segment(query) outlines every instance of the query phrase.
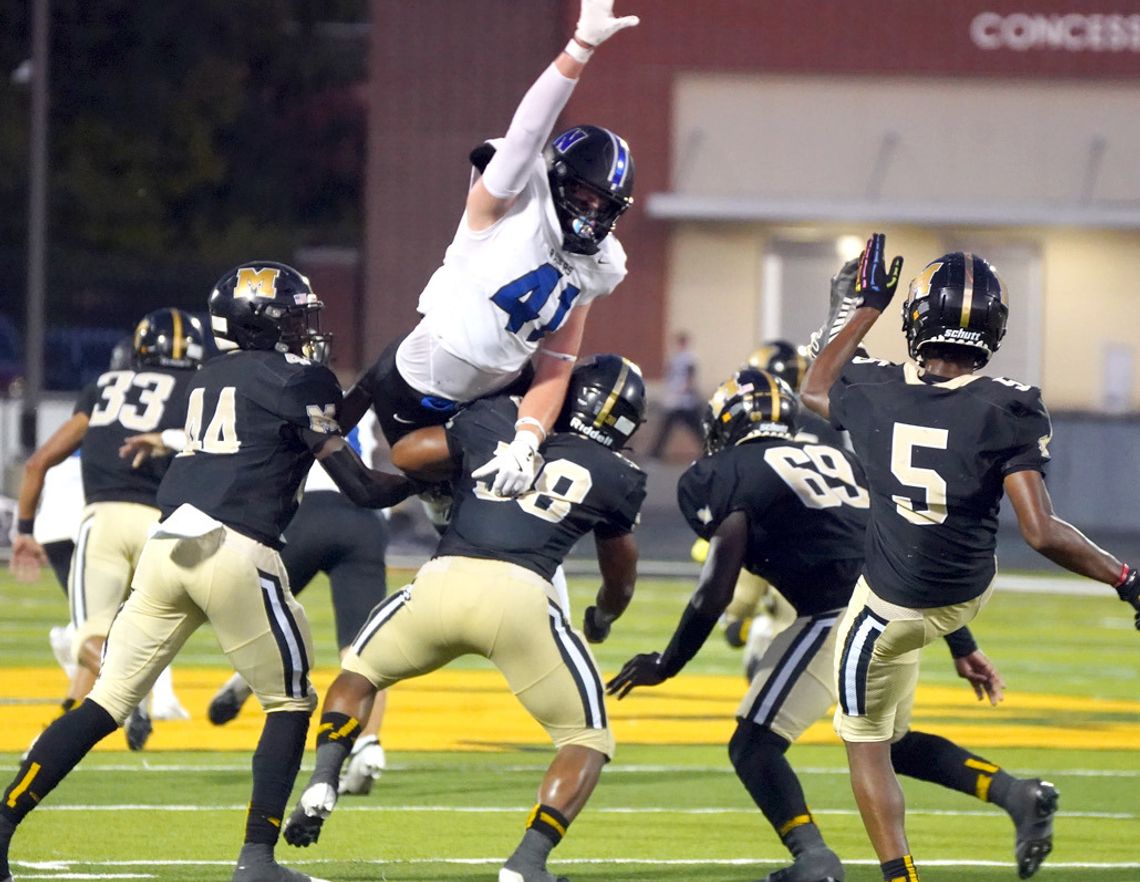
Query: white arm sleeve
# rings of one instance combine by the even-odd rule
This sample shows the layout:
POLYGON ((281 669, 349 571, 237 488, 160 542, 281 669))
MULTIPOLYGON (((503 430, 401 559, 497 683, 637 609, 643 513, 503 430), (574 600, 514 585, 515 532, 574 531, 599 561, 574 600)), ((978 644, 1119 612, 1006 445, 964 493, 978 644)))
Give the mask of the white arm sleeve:
POLYGON ((483 184, 489 194, 498 199, 509 199, 522 191, 533 165, 535 156, 540 153, 553 128, 555 121, 565 106, 577 82, 562 75, 552 63, 539 77, 520 102, 504 139, 484 172, 483 184))

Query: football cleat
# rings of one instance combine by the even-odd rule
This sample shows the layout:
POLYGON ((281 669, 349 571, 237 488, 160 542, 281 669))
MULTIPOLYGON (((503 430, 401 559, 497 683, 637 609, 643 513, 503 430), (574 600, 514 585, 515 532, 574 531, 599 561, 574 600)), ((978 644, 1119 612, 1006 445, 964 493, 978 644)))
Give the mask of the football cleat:
POLYGON ((845 882, 845 871, 837 855, 829 848, 823 846, 805 850, 798 855, 791 866, 779 870, 765 877, 759 882, 845 882))
POLYGON ((552 875, 547 870, 521 871, 515 870, 504 867, 499 872, 498 882, 570 882, 566 877, 552 875))
POLYGON ((337 791, 328 783, 313 783, 305 790, 285 825, 283 835, 287 843, 296 847, 306 847, 318 841, 323 822, 330 816, 337 802, 337 791))
POLYGON ((386 765, 386 755, 376 736, 370 735, 359 738, 354 745, 348 761, 341 776, 338 789, 339 794, 358 795, 366 795, 370 792, 373 782, 379 778, 386 765))
POLYGON ((252 694, 252 690, 241 675, 235 673, 218 691, 211 700, 207 712, 210 722, 214 725, 224 725, 238 716, 243 705, 252 694))
POLYGON ((75 631, 74 625, 70 623, 65 626, 53 626, 49 631, 49 639, 53 655, 69 680, 74 678, 77 666, 73 651, 73 638, 75 631))
POLYGON ((1053 822, 1058 808, 1059 792, 1052 783, 1038 779, 1023 779, 1015 783, 1010 794, 1007 809, 1016 827, 1015 853, 1020 879, 1027 879, 1033 876, 1052 850, 1053 822))
POLYGON ((761 613, 753 618, 748 632, 744 656, 744 671, 746 679, 751 682, 760 668, 763 657, 767 651, 776 635, 776 625, 772 616, 766 613, 761 613))
POLYGON ((753 618, 749 618, 728 620, 725 624, 724 635, 726 643, 731 647, 736 649, 743 648, 746 644, 753 618))
POLYGON ((168 666, 162 671, 151 690, 150 699, 150 717, 155 720, 185 720, 190 719, 190 714, 181 704, 174 691, 173 684, 172 669, 168 666))
POLYGON ((273 857, 272 846, 248 843, 242 847, 232 878, 232 882, 328 882, 279 865, 273 857))
POLYGON ((139 706, 132 710, 124 725, 124 730, 128 748, 132 751, 142 751, 154 729, 149 715, 143 707, 139 706))

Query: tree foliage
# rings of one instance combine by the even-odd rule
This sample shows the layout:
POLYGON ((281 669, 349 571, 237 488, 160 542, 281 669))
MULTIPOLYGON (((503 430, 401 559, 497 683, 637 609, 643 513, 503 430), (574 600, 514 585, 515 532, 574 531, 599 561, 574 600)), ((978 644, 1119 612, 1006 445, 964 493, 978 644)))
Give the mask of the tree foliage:
MULTIPOLYGON (((199 261, 221 266, 257 255, 287 255, 303 244, 358 244, 366 111, 361 101, 367 44, 364 28, 347 37, 327 22, 365 22, 367 1, 277 0, 198 0, 194 3, 140 3, 135 0, 51 0, 50 235, 53 248, 104 255, 121 262, 199 261)), ((7 244, 26 240, 29 89, 6 78, 30 52, 30 3, 0 0, 5 25, 0 35, 0 207, 0 236, 7 244)))

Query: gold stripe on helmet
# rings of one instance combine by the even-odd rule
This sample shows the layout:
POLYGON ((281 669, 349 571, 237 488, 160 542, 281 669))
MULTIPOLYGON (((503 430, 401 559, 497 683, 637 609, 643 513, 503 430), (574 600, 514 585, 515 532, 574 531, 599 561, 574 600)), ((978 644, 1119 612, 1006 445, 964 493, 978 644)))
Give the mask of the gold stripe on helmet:
POLYGON ((967 252, 964 256, 964 277, 960 328, 967 328, 969 325, 972 307, 974 280, 974 255, 967 252))
POLYGON ((768 382, 770 391, 770 396, 772 403, 772 412, 770 418, 772 422, 779 422, 780 418, 781 402, 781 398, 779 388, 773 376, 767 372, 763 372, 768 382))
POLYGON ((629 362, 623 356, 622 361, 622 367, 614 386, 611 390, 605 402, 593 424, 595 428, 601 428, 606 425, 606 422, 614 406, 619 399, 621 390, 624 386, 629 373, 629 362))
POLYGON ((172 359, 180 359, 184 356, 183 349, 184 345, 181 310, 173 309, 169 311, 171 312, 173 324, 172 359))

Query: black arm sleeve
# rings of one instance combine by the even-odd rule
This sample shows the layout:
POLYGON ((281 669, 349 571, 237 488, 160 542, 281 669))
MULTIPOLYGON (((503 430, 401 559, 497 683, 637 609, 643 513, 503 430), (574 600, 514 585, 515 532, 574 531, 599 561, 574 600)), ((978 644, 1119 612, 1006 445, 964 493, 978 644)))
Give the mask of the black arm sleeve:
MULTIPOLYGON (((344 495, 355 504, 367 508, 383 508, 395 505, 417 490, 417 485, 405 476, 382 472, 368 468, 351 447, 344 443, 339 449, 319 459, 321 465, 344 495)), ((299 431, 303 440, 316 456, 330 440, 341 436, 332 436, 304 428, 299 431)))
POLYGON ((714 614, 698 609, 690 601, 683 614, 676 630, 668 646, 660 658, 660 668, 666 677, 673 677, 695 656, 707 639, 719 618, 719 612, 714 614))
POLYGON ((964 626, 944 637, 953 658, 962 658, 969 655, 978 649, 978 645, 968 627, 964 626))

